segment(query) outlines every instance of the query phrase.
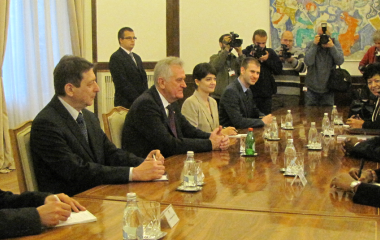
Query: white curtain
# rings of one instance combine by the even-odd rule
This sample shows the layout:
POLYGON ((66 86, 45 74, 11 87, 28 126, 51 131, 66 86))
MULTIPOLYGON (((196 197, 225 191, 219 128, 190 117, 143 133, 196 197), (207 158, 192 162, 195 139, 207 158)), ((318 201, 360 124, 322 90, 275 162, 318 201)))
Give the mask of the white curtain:
POLYGON ((8 111, 10 128, 13 128, 28 120, 32 120, 36 115, 50 100, 54 94, 53 75, 53 71, 55 66, 63 55, 72 54, 72 50, 68 9, 67 1, 45 0, 24 0, 20 1, 11 1, 10 12, 8 36, 3 69, 3 74, 4 88, 8 111))

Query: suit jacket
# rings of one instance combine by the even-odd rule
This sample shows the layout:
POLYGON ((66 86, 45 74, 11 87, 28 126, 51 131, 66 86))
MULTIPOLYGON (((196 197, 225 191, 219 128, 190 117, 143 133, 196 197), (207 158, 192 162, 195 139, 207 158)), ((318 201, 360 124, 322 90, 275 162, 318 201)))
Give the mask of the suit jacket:
MULTIPOLYGON (((372 184, 362 183, 358 186, 356 193, 353 197, 353 202, 355 203, 372 206, 375 207, 380 207, 380 186, 372 184)), ((380 169, 375 170, 378 179, 380 179, 380 169)))
POLYGON ((148 89, 147 76, 142 64, 142 61, 139 55, 133 53, 137 66, 131 57, 126 51, 120 48, 110 56, 109 67, 115 87, 115 93, 114 106, 122 106, 129 109, 137 97, 141 95, 144 91, 148 89))
POLYGON ((212 145, 209 139, 211 133, 206 133, 192 126, 181 113, 179 106, 177 102, 171 103, 174 107, 176 129, 178 138, 176 138, 170 128, 169 121, 162 102, 155 86, 152 86, 149 90, 143 93, 132 105, 126 117, 123 129, 122 140, 122 148, 132 152, 138 156, 146 156, 152 149, 159 149, 164 156, 167 157, 177 154, 183 154, 188 151, 203 152, 212 150, 212 145))
POLYGON ((357 158, 364 158, 367 160, 376 162, 380 162, 380 137, 374 137, 376 138, 369 139, 365 141, 361 142, 360 142, 351 150, 350 155, 357 158))
POLYGON ((195 90, 193 95, 186 99, 182 106, 181 112, 192 125, 201 130, 205 132, 212 132, 215 128, 219 127, 219 120, 218 109, 216 101, 212 98, 208 96, 208 101, 210 106, 211 112, 206 105, 197 90, 195 90))
POLYGON ((41 233, 42 229, 42 226, 39 214, 35 207, 43 205, 46 197, 50 194, 46 193, 36 192, 25 192, 19 195, 14 194, 0 190, 0 238, 10 238, 31 235, 41 233))
POLYGON ((264 122, 258 117, 265 116, 257 108, 252 96, 252 92, 248 90, 248 96, 244 93, 241 84, 237 78, 235 81, 228 85, 223 94, 220 101, 219 108, 219 120, 221 125, 225 127, 232 126, 238 129, 242 129, 252 127, 260 127, 264 126, 264 122))
POLYGON ((39 189, 41 191, 56 193, 64 192, 69 195, 73 195, 102 184, 107 184, 128 183, 130 167, 138 166, 144 160, 117 148, 107 137, 100 127, 99 121, 93 113, 85 109, 82 110, 83 116, 85 120, 88 133, 89 142, 88 144, 77 123, 60 101, 57 96, 54 96, 50 103, 37 115, 32 125, 30 143, 35 173, 39 189))
POLYGON ((373 112, 371 120, 365 120, 362 126, 363 129, 380 129, 380 100, 379 97, 376 103, 375 108, 373 112))

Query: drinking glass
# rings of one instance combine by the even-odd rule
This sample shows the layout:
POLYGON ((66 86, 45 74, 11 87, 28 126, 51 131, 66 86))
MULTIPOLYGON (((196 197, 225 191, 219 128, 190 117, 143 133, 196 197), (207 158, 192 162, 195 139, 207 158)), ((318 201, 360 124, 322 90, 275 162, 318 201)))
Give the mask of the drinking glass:
POLYGON ((202 170, 202 161, 200 160, 196 160, 196 166, 197 180, 197 184, 198 186, 202 186, 204 183, 204 174, 202 170))
POLYGON ((160 209, 160 203, 159 202, 151 201, 142 201, 137 203, 140 210, 142 214, 143 225, 144 239, 157 239, 157 236, 159 236, 161 232, 160 209))
POLYGON ((296 166, 297 172, 304 172, 304 153, 302 152, 296 152, 296 157, 297 155, 296 162, 296 166))
POLYGON ((285 128, 286 124, 286 115, 281 115, 281 128, 285 128))
POLYGON ((279 147, 278 142, 271 142, 270 145, 270 153, 271 159, 274 164, 276 164, 277 159, 278 155, 279 147))
POLYGON ((240 152, 241 154, 245 154, 245 148, 246 134, 241 134, 240 139, 240 152))

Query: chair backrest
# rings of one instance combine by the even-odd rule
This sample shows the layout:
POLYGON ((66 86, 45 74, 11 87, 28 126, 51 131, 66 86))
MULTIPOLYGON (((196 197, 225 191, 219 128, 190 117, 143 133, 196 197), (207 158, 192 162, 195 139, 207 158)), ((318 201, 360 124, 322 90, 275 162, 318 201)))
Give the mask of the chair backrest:
POLYGON ((121 148, 121 143, 122 131, 125 120, 126 114, 127 116, 128 109, 127 109, 123 107, 119 106, 118 107, 114 107, 109 113, 103 114, 102 114, 105 132, 111 142, 112 141, 116 146, 116 147, 121 148))
POLYGON ((9 130, 12 148, 14 158, 16 166, 17 175, 19 186, 20 192, 29 191, 38 191, 37 181, 35 177, 33 165, 30 148, 30 130, 31 132, 32 121, 27 121, 18 127, 14 129, 9 130))

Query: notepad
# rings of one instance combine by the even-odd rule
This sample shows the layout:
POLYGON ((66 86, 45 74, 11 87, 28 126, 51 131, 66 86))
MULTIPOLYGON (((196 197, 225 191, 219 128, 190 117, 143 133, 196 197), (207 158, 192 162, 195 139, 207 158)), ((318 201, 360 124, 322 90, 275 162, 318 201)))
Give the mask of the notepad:
POLYGON ((56 227, 66 226, 76 224, 93 222, 97 221, 97 218, 91 213, 87 210, 85 211, 81 211, 77 213, 76 212, 72 212, 69 218, 65 221, 60 221, 60 222, 56 227))

